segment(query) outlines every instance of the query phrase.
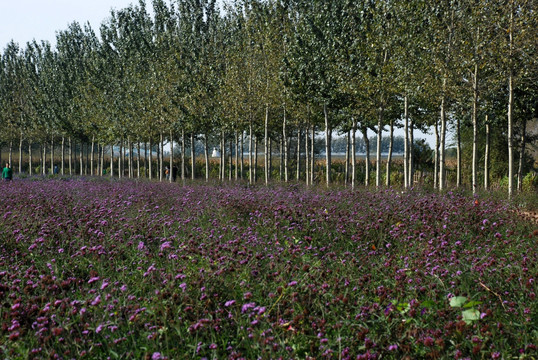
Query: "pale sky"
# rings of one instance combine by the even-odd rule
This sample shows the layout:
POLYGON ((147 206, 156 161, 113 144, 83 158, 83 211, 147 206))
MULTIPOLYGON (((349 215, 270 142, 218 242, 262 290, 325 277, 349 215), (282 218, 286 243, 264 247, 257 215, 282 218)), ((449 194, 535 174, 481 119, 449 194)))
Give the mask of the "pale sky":
POLYGON ((92 27, 97 34, 102 21, 109 17, 111 9, 121 9, 133 4, 138 4, 138 0, 0 0, 0 46, 3 51, 12 38, 22 48, 34 39, 38 41, 47 40, 55 45, 56 32, 67 29, 69 24, 76 21, 83 25, 89 21, 92 27))

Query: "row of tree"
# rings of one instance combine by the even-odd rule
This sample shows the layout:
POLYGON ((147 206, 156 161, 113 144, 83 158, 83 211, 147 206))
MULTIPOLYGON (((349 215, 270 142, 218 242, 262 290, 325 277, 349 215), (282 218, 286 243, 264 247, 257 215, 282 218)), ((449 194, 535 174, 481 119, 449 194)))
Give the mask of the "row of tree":
MULTIPOLYGON (((462 184, 462 163, 470 163, 470 184, 474 192, 478 189, 478 157, 483 157, 484 186, 489 186, 491 161, 501 163, 509 179, 509 196, 514 192, 514 177, 521 183, 527 137, 526 123, 536 117, 538 72, 536 0, 360 0, 234 0, 219 9, 215 0, 152 0, 150 12, 144 1, 113 12, 101 24, 99 37, 89 25, 72 24, 65 30, 58 32, 54 49, 47 41, 27 43, 24 48, 10 41, 0 58, 0 107, 1 139, 11 152, 18 142, 20 157, 26 145, 31 159, 33 144, 40 143, 44 160, 49 149, 53 165, 55 143, 61 143, 62 172, 65 148, 74 149, 74 144, 88 144, 92 171, 103 166, 105 151, 110 155, 110 176, 114 176, 114 148, 119 150, 116 174, 134 176, 132 158, 123 156, 158 145, 157 176, 163 180, 164 143, 181 146, 179 161, 170 156, 170 166, 181 161, 182 177, 188 164, 187 149, 195 160, 195 141, 203 141, 207 177, 210 145, 216 139, 219 144, 222 164, 219 177, 224 178, 225 161, 239 163, 238 156, 248 149, 249 180, 259 145, 265 153, 264 180, 269 181, 269 160, 274 148, 280 150, 282 179, 290 180, 290 139, 305 149, 295 154, 305 154, 303 175, 307 183, 313 182, 315 133, 325 131, 326 183, 331 181, 331 141, 334 131, 348 135, 352 180, 355 186, 357 131, 363 135, 368 160, 371 154, 367 130, 376 132, 375 185, 381 186, 381 154, 383 133, 389 132, 389 151, 386 180, 389 185, 394 127, 404 127, 404 184, 410 187, 413 176, 413 129, 433 127, 436 135, 434 181, 436 187, 444 190, 449 127, 453 129, 457 159, 457 186, 462 184), (520 165, 516 175, 514 161, 517 153, 520 165), (94 167, 93 153, 101 154, 94 167)), ((191 176, 195 177, 195 161, 190 161, 191 176)), ((367 175, 370 161, 365 162, 367 175)))

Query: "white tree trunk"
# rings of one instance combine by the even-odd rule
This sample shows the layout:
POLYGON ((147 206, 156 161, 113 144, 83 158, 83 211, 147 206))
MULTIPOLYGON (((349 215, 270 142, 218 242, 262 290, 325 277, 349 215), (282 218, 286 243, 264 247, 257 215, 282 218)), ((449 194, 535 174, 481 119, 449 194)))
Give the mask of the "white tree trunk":
POLYGON ((269 179, 269 161, 268 134, 268 126, 269 110, 269 106, 270 105, 266 104, 265 118, 264 127, 264 166, 265 184, 268 185, 269 179))
POLYGON ((65 173, 65 164, 64 166, 65 158, 65 138, 66 137, 62 136, 61 149, 61 174, 64 175, 65 173))
POLYGON ((331 181, 331 142, 332 136, 330 127, 329 122, 328 113, 326 103, 323 107, 324 112, 325 126, 325 139, 326 161, 326 184, 329 188, 331 181))
POLYGON ((404 188, 410 188, 409 173, 409 127, 408 104, 408 98, 406 94, 404 97, 404 188))
POLYGON ((488 191, 489 185, 489 159, 490 137, 490 125, 488 119, 488 115, 486 115, 485 120, 485 145, 484 166, 484 189, 488 191))
POLYGON ((390 122, 389 144, 389 150, 387 158, 386 169, 386 186, 388 187, 391 185, 390 180, 390 176, 391 174, 390 169, 392 158, 393 147, 394 137, 394 125, 392 119, 390 122))
POLYGON ((357 122, 355 118, 352 118, 352 129, 351 150, 351 164, 352 162, 351 170, 351 183, 352 189, 354 189, 356 184, 356 138, 357 122))

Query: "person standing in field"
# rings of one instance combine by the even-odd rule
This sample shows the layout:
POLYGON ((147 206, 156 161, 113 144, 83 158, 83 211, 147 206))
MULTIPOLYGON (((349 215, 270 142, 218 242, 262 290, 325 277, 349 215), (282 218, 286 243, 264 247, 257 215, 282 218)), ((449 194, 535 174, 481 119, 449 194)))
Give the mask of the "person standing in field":
POLYGON ((2 172, 2 178, 4 181, 8 181, 12 180, 12 170, 9 163, 6 163, 6 165, 2 172))

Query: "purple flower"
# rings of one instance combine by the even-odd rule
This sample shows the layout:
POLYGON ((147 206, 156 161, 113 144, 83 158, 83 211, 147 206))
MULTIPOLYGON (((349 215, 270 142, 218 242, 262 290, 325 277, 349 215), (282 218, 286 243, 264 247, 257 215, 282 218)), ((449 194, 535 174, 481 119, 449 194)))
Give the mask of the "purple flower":
POLYGON ((225 302, 225 307, 228 307, 234 305, 236 301, 234 300, 230 300, 225 302))
POLYGON ((159 360, 163 359, 162 355, 160 354, 162 353, 156 352, 155 351, 152 355, 152 360, 159 360))

